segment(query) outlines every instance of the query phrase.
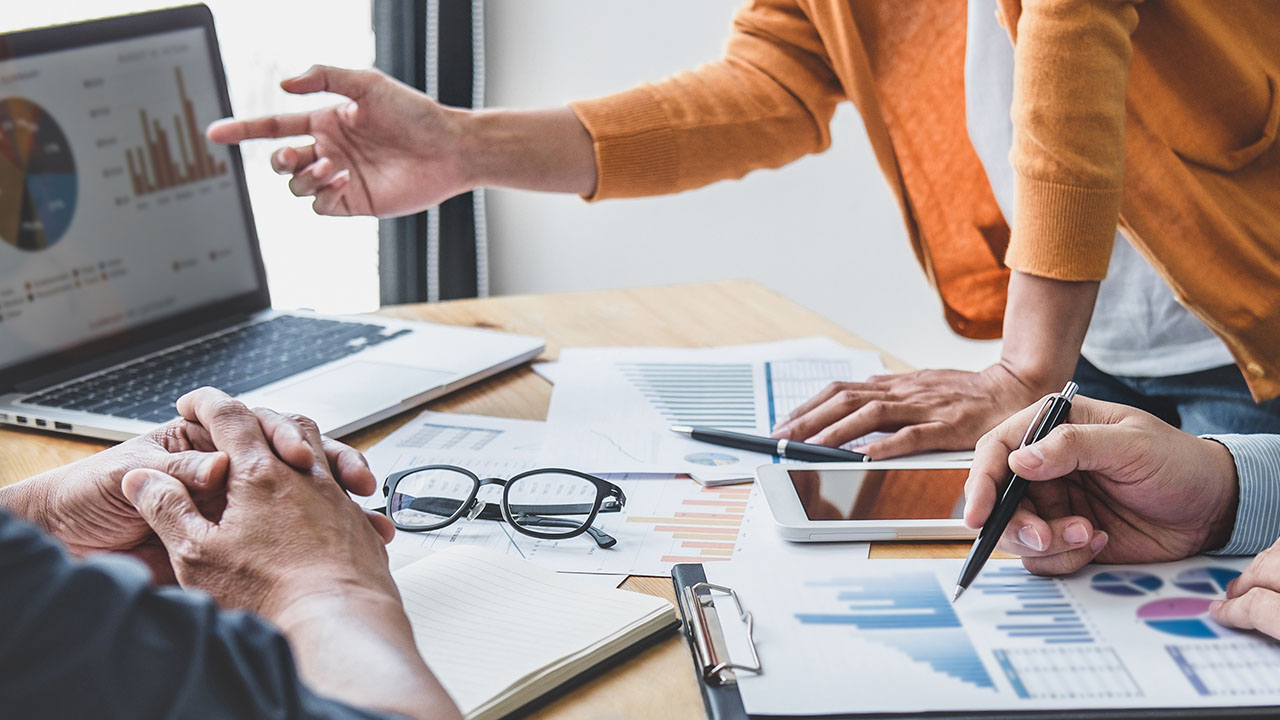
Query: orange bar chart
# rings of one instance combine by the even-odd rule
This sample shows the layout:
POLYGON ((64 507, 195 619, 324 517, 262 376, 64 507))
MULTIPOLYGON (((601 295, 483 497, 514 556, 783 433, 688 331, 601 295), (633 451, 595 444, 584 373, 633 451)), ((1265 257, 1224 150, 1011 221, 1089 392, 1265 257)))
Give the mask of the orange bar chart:
POLYGON ((228 174, 226 162, 215 161, 196 119, 194 104, 187 95, 181 68, 173 67, 181 112, 172 115, 172 137, 162 122, 149 116, 145 109, 139 109, 139 119, 143 136, 143 146, 126 150, 126 160, 135 196, 141 196, 228 174), (174 151, 173 138, 177 141, 178 149, 174 151))
POLYGON ((751 491, 751 486, 743 487, 703 488, 696 496, 683 499, 678 510, 665 517, 630 516, 625 521, 629 523, 653 524, 652 533, 670 535, 677 554, 663 555, 662 563, 704 562, 731 559, 751 491))

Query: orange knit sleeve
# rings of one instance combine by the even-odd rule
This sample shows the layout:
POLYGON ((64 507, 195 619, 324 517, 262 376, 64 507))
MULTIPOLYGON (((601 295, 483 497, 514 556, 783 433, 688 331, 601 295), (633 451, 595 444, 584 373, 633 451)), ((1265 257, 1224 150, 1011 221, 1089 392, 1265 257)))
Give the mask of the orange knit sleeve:
POLYGON ((814 27, 794 0, 754 0, 737 13, 723 59, 613 96, 571 103, 571 107, 593 138, 599 181, 591 200, 673 193, 744 175, 755 169, 778 167, 806 154, 825 150, 830 143, 829 124, 837 104, 845 98, 814 27))
POLYGON ((1125 93, 1132 49, 1131 36, 1138 22, 1134 3, 1126 0, 1024 0, 1013 31, 1016 39, 1014 93, 1012 112, 1014 134, 1011 158, 1016 174, 1016 212, 1005 262, 1010 268, 1038 276, 1069 281, 1095 281, 1105 277, 1121 205, 1124 164, 1125 93))

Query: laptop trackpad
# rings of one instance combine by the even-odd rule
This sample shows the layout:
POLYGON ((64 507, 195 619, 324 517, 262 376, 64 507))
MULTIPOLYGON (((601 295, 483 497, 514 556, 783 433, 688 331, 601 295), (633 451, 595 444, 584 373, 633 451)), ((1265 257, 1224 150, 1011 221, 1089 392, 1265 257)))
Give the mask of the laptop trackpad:
POLYGON ((456 373, 395 364, 364 361, 352 361, 341 366, 301 381, 262 393, 255 393, 253 399, 255 403, 283 412, 298 413, 310 416, 323 428, 341 426, 398 404, 403 400, 448 382, 456 373))

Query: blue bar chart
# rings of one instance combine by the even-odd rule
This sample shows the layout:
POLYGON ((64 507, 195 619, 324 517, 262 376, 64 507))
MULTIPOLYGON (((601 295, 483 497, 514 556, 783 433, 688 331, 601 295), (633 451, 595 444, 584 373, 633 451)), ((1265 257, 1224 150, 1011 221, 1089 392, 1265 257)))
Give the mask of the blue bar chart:
POLYGON ((751 432, 757 429, 758 421, 754 369, 751 363, 698 363, 639 362, 618 364, 618 369, 665 419, 671 423, 751 432))
POLYGON ((840 612, 814 613, 796 613, 795 617, 801 624, 847 626, 859 629, 861 638, 895 648, 917 662, 928 664, 933 670, 982 688, 994 689, 995 685, 933 573, 905 573, 897 576, 844 578, 805 583, 816 591, 832 591, 840 612))
POLYGON ((987 570, 981 577, 982 582, 974 582, 972 589, 985 596, 1012 601, 1012 607, 1004 611, 1006 621, 995 626, 1010 639, 1037 639, 1048 645, 1094 643, 1095 638, 1073 605, 1064 594, 1059 579, 1035 576, 1018 566, 1002 566, 987 570))

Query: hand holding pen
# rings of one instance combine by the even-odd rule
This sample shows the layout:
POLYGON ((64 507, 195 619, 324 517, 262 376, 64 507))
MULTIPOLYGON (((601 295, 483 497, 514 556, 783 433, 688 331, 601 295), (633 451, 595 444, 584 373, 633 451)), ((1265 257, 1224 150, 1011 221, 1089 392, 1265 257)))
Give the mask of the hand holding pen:
POLYGON ((978 445, 965 489, 965 524, 976 530, 987 521, 1013 471, 1029 482, 1021 508, 1016 509, 996 549, 1020 556, 1025 569, 1039 575, 1071 574, 1092 562, 1125 563, 1168 562, 1222 547, 1231 539, 1238 510, 1239 487, 1233 455, 1222 443, 1188 434, 1137 408, 1077 396, 1072 402, 1068 421, 1034 444, 1022 448, 1021 441, 1040 405, 1029 406, 990 431, 978 445))
MULTIPOLYGON (((1028 481, 1015 474, 1011 478, 1000 499, 981 529, 962 568, 952 600, 957 600, 976 578, 994 550, 1025 494, 1028 481)), ((1049 396, 1040 407, 1022 438, 1021 447, 1025 447, 1045 438, 1054 428, 1065 421, 1078 388, 1075 383, 1068 381, 1061 393, 1049 396)))

